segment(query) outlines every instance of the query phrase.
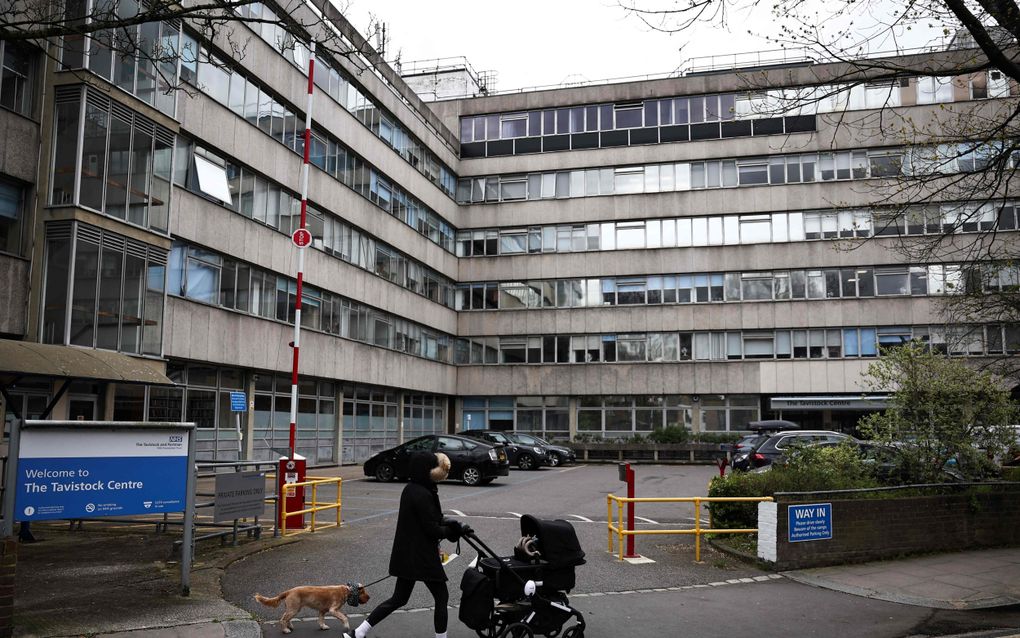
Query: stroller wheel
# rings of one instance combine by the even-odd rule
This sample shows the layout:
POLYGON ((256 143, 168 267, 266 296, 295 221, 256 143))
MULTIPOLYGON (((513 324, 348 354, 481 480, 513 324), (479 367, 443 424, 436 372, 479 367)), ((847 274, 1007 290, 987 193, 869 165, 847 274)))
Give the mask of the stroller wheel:
POLYGON ((491 613, 489 625, 485 628, 476 630, 476 634, 481 638, 499 638, 506 627, 505 619, 501 618, 499 614, 491 613))
POLYGON ((568 629, 564 632, 561 638, 583 638, 584 635, 582 627, 579 625, 574 625, 568 629))
POLYGON ((509 624, 500 636, 500 638, 533 638, 534 634, 532 628, 525 623, 520 622, 509 624))

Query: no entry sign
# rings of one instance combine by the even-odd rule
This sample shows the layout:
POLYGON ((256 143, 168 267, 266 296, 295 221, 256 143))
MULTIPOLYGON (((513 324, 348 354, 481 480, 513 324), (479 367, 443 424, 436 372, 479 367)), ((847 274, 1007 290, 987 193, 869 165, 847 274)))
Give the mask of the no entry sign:
POLYGON ((300 228, 294 231, 292 235, 292 241, 297 247, 302 248, 306 247, 312 243, 312 235, 308 229, 300 228))

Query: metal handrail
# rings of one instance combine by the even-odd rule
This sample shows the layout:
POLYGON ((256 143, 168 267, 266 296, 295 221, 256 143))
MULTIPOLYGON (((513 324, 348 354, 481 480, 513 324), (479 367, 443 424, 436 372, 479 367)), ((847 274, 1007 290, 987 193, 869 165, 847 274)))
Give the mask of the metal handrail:
POLYGON ((638 535, 661 535, 668 534, 695 535, 695 561, 700 562, 701 535, 708 534, 758 533, 758 528, 737 529, 723 528, 715 529, 710 521, 710 528, 701 528, 700 508, 702 502, 773 502, 773 497, 623 497, 607 494, 608 553, 614 553, 613 544, 614 533, 618 540, 618 559, 623 560, 623 542, 625 536, 638 535), (640 503, 638 502, 679 503, 693 503, 695 506, 694 529, 666 530, 632 530, 624 529, 623 520, 623 503, 640 503), (613 501, 617 502, 617 520, 614 526, 612 510, 613 501))
POLYGON ((287 512, 287 498, 285 494, 278 495, 278 501, 280 510, 281 532, 283 536, 288 535, 287 517, 311 515, 310 527, 294 531, 294 533, 309 531, 313 533, 317 531, 316 518, 317 512, 333 509, 336 514, 335 522, 318 526, 321 530, 336 527, 340 527, 342 523, 341 509, 342 505, 342 477, 321 477, 295 483, 288 483, 283 487, 287 490, 303 487, 311 487, 312 494, 310 500, 304 509, 291 512, 287 512), (337 491, 335 502, 323 501, 318 501, 317 494, 318 486, 335 483, 337 491))

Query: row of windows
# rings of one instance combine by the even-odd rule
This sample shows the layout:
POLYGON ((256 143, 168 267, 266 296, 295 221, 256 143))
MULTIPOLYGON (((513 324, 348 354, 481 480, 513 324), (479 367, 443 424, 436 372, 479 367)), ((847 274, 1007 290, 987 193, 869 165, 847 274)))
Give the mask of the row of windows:
POLYGON ((808 115, 737 121, 708 122, 692 124, 667 125, 660 127, 584 132, 478 142, 462 143, 460 149, 461 158, 494 157, 571 150, 579 150, 689 141, 712 140, 756 136, 814 132, 816 128, 816 116, 808 115))
MULTIPOLYGON (((445 193, 452 197, 454 192, 456 177, 452 170, 443 163, 413 134, 401 125, 398 119, 385 109, 344 70, 328 57, 317 54, 315 65, 314 82, 321 90, 353 115, 365 126, 386 143, 406 161, 445 193)), ((292 36, 277 25, 278 13, 265 3, 254 2, 235 8, 237 14, 246 19, 245 24, 307 76, 307 51, 303 43, 294 41, 292 36)))
POLYGON ((584 169, 541 173, 502 175, 458 179, 457 202, 463 204, 570 198, 644 193, 677 192, 705 189, 899 177, 915 175, 952 174, 985 169, 1000 153, 1000 147, 986 144, 965 143, 911 148, 885 148, 659 164, 584 169))
POLYGON ((894 266, 814 269, 810 270, 740 272, 498 282, 459 284, 456 291, 456 310, 504 310, 593 307, 612 305, 644 305, 803 299, 863 298, 883 296, 963 294, 983 290, 1013 290, 1020 284, 1020 266, 989 267, 983 272, 958 265, 894 266))
POLYGON ((454 362, 459 365, 627 363, 709 361, 753 359, 828 359, 876 357, 881 349, 902 345, 914 339, 924 342, 937 351, 954 355, 992 355, 1020 353, 1020 324, 994 325, 848 327, 844 328, 710 332, 675 332, 485 337, 458 339, 454 362))
MULTIPOLYGON (((87 69, 171 117, 175 116, 178 58, 194 54, 195 50, 181 52, 181 30, 179 22, 174 22, 149 22, 111 29, 101 29, 89 35, 69 35, 64 37, 61 62, 63 69, 87 69)), ((72 0, 65 8, 68 25, 84 21, 115 22, 134 19, 141 11, 138 0, 120 0, 116 2, 97 0, 72 0)))
POLYGON ((161 356, 166 254, 163 250, 77 222, 55 222, 46 226, 46 263, 41 342, 113 350, 134 354, 161 356))
POLYGON ((54 142, 50 204, 55 205, 79 205, 164 234, 168 228, 171 168, 174 134, 144 117, 112 101, 94 88, 58 87, 55 107, 54 142))
POLYGON ((1011 88, 1006 77, 999 71, 992 70, 959 77, 900 78, 893 81, 775 89, 721 94, 674 97, 470 116, 462 116, 460 122, 460 137, 466 157, 486 153, 486 142, 500 154, 514 154, 566 149, 542 147, 541 142, 522 145, 492 145, 492 142, 505 142, 524 139, 612 132, 631 132, 630 144, 682 141, 654 135, 657 131, 690 126, 691 139, 708 139, 712 136, 695 137, 694 130, 709 131, 714 123, 715 137, 752 135, 752 120, 775 119, 776 134, 783 132, 781 116, 812 116, 816 114, 990 98, 1010 96, 1011 88))
POLYGON ((19 114, 32 117, 34 108, 35 70, 35 52, 28 46, 12 42, 0 41, 0 107, 9 109, 19 114))
MULTIPOLYGON (((182 61, 182 79, 190 83, 299 155, 304 153, 304 116, 271 93, 261 83, 229 66, 188 33, 183 33, 185 45, 201 52, 194 62, 182 61)), ((454 227, 420 201, 376 169, 333 136, 313 128, 309 153, 309 161, 388 213, 447 250, 453 252, 454 227)))
POLYGON ((689 395, 669 395, 665 396, 627 396, 581 397, 578 402, 577 413, 577 431, 608 436, 619 436, 637 432, 647 432, 664 427, 682 427, 691 430, 697 412, 700 432, 719 431, 747 431, 750 423, 759 419, 760 411, 759 399, 755 396, 741 395, 706 395, 696 398, 689 395))
POLYGON ((808 240, 953 233, 991 230, 1010 231, 1020 228, 1015 203, 1010 201, 978 204, 948 203, 891 211, 860 209, 693 217, 495 229, 462 230, 457 233, 457 256, 461 257, 599 251, 795 242, 808 240))
MULTIPOLYGON (((178 135, 174 171, 174 183, 222 203, 235 212, 289 235, 298 227, 300 216, 300 197, 249 169, 202 147, 183 135, 178 135)), ((448 307, 453 305, 453 281, 335 216, 309 204, 307 208, 306 226, 313 236, 312 246, 448 307)))
MULTIPOLYGON (((295 320, 296 281, 214 252, 175 241, 171 252, 167 280, 169 294, 291 324, 295 320)), ((302 327, 441 362, 449 362, 451 337, 396 316, 305 284, 302 289, 302 327)))

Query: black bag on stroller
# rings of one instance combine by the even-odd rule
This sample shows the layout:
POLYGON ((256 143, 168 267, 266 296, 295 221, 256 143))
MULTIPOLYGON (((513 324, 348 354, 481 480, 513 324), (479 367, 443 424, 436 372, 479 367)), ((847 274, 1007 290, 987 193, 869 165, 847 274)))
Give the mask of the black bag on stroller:
POLYGON ((585 625, 583 616, 569 605, 567 594, 575 585, 575 567, 584 564, 584 556, 571 523, 562 520, 548 521, 526 515, 521 518, 522 541, 515 549, 513 557, 499 557, 473 534, 463 539, 479 552, 478 564, 464 573, 461 584, 462 595, 459 616, 462 622, 484 638, 526 638, 539 634, 564 638, 583 638, 585 625), (564 625, 572 616, 578 621, 561 634, 564 625), (529 582, 534 584, 534 590, 527 586, 529 582), (500 603, 494 604, 493 597, 500 603))

